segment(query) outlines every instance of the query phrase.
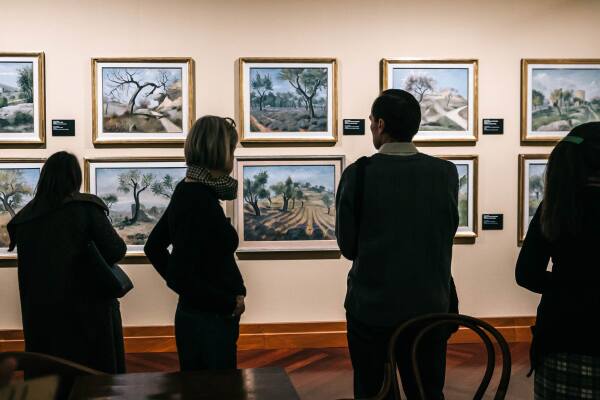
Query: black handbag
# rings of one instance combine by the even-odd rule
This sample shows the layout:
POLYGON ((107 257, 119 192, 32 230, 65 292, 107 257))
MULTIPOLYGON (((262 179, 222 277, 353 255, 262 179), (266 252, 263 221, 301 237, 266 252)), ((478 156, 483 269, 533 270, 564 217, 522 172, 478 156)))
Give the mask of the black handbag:
POLYGON ((89 261, 90 275, 94 281, 94 287, 97 287, 97 291, 101 296, 111 298, 121 298, 131 290, 134 286, 127 274, 123 271, 119 265, 109 265, 104 258, 93 241, 89 241, 86 247, 87 258, 89 261))

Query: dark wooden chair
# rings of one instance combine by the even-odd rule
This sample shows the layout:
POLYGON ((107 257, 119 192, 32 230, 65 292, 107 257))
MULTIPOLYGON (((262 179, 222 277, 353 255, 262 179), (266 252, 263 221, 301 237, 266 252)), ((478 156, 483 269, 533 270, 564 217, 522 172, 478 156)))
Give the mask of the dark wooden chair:
POLYGON ((77 377, 85 375, 105 375, 104 373, 64 359, 44 354, 29 352, 4 352, 0 354, 0 363, 6 359, 13 358, 16 362, 16 370, 25 372, 26 379, 48 376, 58 376, 60 381, 56 397, 58 399, 67 399, 70 393, 73 383, 77 377))

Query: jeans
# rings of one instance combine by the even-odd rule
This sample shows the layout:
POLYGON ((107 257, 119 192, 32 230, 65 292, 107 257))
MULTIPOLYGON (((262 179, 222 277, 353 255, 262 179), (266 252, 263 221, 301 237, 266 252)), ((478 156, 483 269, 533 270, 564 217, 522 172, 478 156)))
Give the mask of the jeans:
POLYGON ((175 336, 181 371, 188 371, 208 369, 235 369, 237 365, 237 342, 239 335, 239 317, 208 312, 187 309, 179 303, 175 317, 175 336))

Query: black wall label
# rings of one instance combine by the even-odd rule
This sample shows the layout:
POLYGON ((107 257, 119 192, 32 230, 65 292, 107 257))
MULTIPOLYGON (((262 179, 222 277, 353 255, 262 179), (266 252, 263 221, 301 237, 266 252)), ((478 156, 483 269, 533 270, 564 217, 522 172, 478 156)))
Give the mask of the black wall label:
POLYGON ((365 119, 343 119, 343 135, 365 135, 365 119))
POLYGON ((483 134, 502 134, 504 133, 503 124, 504 119, 483 119, 483 134))
POLYGON ((482 230, 503 230, 503 214, 482 214, 482 230))
POLYGON ((75 136, 75 120, 52 120, 52 136, 75 136))

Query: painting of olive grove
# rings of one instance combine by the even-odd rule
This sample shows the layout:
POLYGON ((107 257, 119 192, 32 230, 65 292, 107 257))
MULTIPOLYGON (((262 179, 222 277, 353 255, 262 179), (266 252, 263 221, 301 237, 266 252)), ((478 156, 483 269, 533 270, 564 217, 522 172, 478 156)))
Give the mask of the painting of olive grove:
POLYGON ((8 223, 15 215, 20 210, 31 200, 40 174, 40 168, 25 168, 0 166, 0 248, 6 248, 9 244, 9 239, 6 227, 8 223))
POLYGON ((33 62, 8 62, 0 61, 0 133, 30 133, 34 131, 34 81, 33 62))
POLYGON ((244 240, 249 241, 284 241, 307 240, 335 240, 335 211, 334 202, 335 166, 325 165, 288 165, 266 166, 243 166, 243 218, 244 240))
POLYGON ((182 133, 183 127, 182 68, 144 68, 102 67, 102 132, 124 133, 128 132, 149 133, 182 133))
POLYGON ((544 191, 546 162, 530 162, 528 168, 528 176, 527 213, 527 223, 529 224, 543 199, 544 191))
POLYGON ((465 68, 407 68, 393 67, 393 88, 400 89, 410 92, 416 98, 420 105, 422 115, 420 131, 469 131, 469 70, 465 68))
POLYGON ((144 245, 149 234, 165 210, 177 184, 185 175, 185 167, 141 167, 129 168, 97 167, 95 171, 95 186, 92 191, 104 201, 110 210, 110 217, 112 224, 123 239, 130 246, 144 245))
POLYGON ((328 130, 328 89, 328 69, 319 67, 293 68, 256 68, 252 67, 249 71, 250 132, 322 132, 328 130))
POLYGON ((532 81, 531 94, 531 129, 535 131, 568 132, 574 127, 583 123, 595 121, 600 121, 600 67, 595 69, 543 68, 533 68, 531 72, 532 81))

